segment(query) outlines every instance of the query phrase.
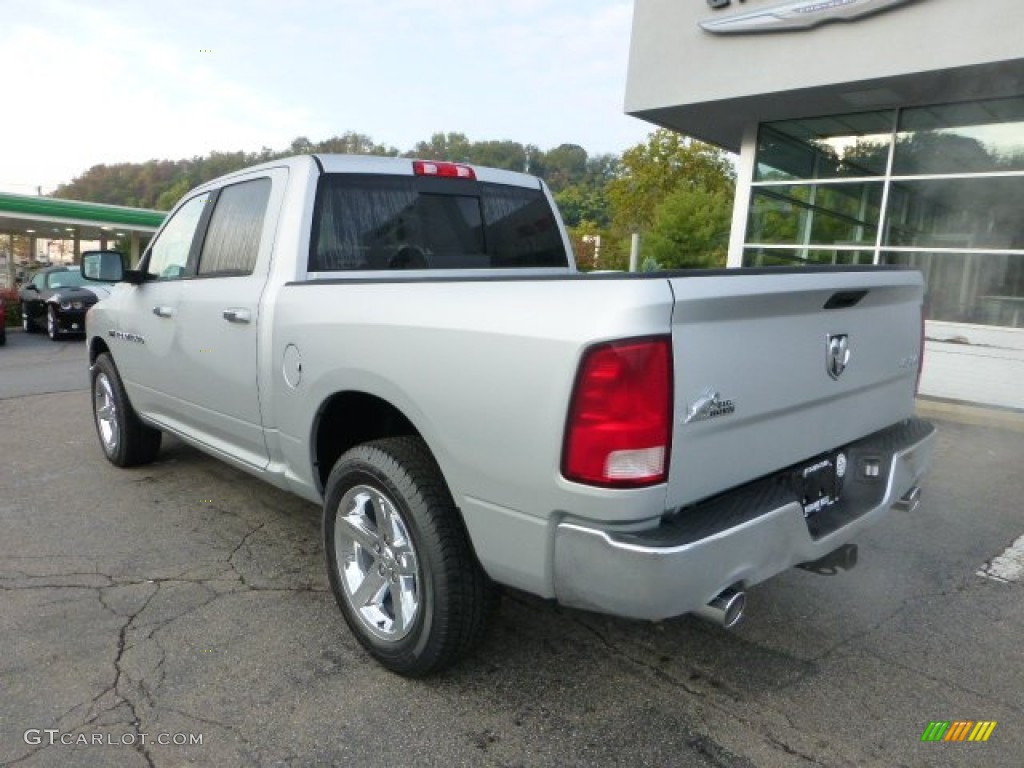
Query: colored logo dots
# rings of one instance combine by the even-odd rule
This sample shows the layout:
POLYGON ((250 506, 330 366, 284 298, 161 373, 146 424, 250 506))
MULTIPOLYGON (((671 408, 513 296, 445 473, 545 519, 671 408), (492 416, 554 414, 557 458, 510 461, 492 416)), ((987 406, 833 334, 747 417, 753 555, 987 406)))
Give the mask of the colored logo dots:
POLYGON ((984 742, 988 740, 997 725, 997 721, 931 721, 922 734, 921 741, 928 742, 944 741, 949 742, 984 742))

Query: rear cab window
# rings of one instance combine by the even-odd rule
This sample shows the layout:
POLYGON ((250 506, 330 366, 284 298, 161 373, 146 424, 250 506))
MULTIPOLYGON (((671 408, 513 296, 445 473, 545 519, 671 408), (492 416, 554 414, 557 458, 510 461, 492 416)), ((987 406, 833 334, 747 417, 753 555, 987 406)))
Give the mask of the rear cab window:
POLYGON ((457 270, 543 268, 567 268, 569 261, 555 216, 542 189, 464 179, 390 175, 333 173, 322 176, 318 185, 308 265, 309 273, 393 270, 457 270))

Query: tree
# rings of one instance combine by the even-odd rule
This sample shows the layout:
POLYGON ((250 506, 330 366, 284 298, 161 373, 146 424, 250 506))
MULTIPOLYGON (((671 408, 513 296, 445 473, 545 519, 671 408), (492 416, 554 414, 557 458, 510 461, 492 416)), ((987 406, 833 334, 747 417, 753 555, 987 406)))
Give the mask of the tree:
POLYGON ((725 189, 709 189, 699 186, 688 186, 684 184, 668 195, 655 211, 653 225, 641 248, 645 258, 653 258, 661 268, 704 268, 725 267, 731 221, 732 193, 725 189))
POLYGON ((710 192, 723 191, 731 198, 735 182, 735 171, 725 152, 712 146, 664 129, 660 129, 650 134, 647 141, 628 150, 622 155, 621 169, 617 177, 608 182, 608 194, 616 226, 626 231, 646 231, 652 225, 657 207, 672 193, 681 187, 700 188, 710 192))
POLYGON ((566 225, 570 227, 576 227, 585 221, 602 228, 607 226, 610 222, 610 210, 608 200, 603 187, 593 187, 582 184, 569 186, 553 194, 566 225))
POLYGON ((451 132, 447 133, 433 133, 429 140, 419 142, 404 156, 428 160, 458 162, 469 162, 471 154, 471 145, 465 134, 451 132))
POLYGON ((620 174, 621 166, 621 159, 619 155, 606 153, 590 156, 587 161, 584 182, 589 185, 603 188, 620 174))
POLYGON ((395 148, 377 144, 367 135, 349 131, 340 136, 335 136, 320 142, 313 146, 313 151, 321 153, 392 156, 397 156, 399 151, 395 148))
POLYGON ((523 172, 527 164, 527 157, 525 147, 517 142, 506 140, 492 141, 474 142, 471 147, 470 162, 475 164, 515 171, 523 172))
POLYGON ((155 208, 159 210, 170 210, 187 191, 193 186, 186 177, 181 177, 165 190, 157 199, 155 203, 155 208))
POLYGON ((575 144, 562 144, 542 154, 542 161, 545 180, 555 193, 584 181, 587 171, 588 154, 584 148, 575 144))
POLYGON ((314 152, 314 147, 311 141, 306 136, 301 136, 294 139, 291 144, 290 149, 290 154, 309 154, 314 152))

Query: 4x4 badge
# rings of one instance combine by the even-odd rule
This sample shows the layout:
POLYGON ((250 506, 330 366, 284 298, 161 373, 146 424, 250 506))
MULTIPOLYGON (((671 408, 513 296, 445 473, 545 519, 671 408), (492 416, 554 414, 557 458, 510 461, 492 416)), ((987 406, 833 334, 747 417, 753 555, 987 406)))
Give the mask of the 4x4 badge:
POLYGON ((682 424, 687 424, 732 414, 736 410, 734 402, 729 399, 723 399, 719 393, 712 388, 707 388, 701 394, 699 398, 688 407, 687 414, 682 420, 682 424))
POLYGON ((848 364, 850 357, 849 335, 845 334, 828 334, 827 341, 826 368, 831 378, 837 379, 841 376, 848 364))

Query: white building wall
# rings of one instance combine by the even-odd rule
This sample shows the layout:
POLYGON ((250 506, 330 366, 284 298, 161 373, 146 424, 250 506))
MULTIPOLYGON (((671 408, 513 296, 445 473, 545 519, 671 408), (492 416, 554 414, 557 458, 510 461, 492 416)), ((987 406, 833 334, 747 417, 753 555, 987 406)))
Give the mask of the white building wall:
MULTIPOLYGON (((730 268, 742 264, 759 122, 1010 96, 1024 95, 1024 0, 916 0, 876 15, 797 32, 726 36, 711 34, 700 28, 700 21, 778 6, 784 0, 733 0, 727 9, 714 11, 705 0, 636 0, 625 111, 654 123, 738 151, 737 184, 728 257, 730 268)), ((922 395, 1024 410, 1024 330, 928 321, 922 395)))
POLYGON ((920 390, 922 395, 946 399, 1018 409, 1024 409, 1024 330, 937 322, 930 322, 925 325, 927 338, 920 390))
POLYGON ((809 30, 766 34, 714 35, 699 27, 701 21, 778 6, 785 0, 734 0, 725 10, 712 10, 706 0, 635 0, 625 104, 626 112, 736 151, 747 122, 979 98, 1024 92, 1024 2, 1020 0, 918 0, 856 21, 830 23, 809 30))

